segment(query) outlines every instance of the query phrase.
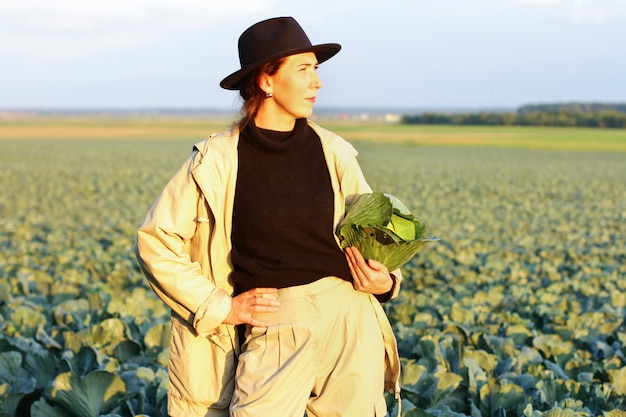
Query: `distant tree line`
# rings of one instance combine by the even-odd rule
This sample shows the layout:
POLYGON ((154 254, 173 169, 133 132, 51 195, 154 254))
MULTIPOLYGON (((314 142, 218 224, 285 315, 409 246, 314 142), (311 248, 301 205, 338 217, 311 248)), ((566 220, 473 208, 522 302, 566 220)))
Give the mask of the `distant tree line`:
POLYGON ((492 112, 466 113, 424 113, 417 115, 404 115, 400 121, 405 124, 469 125, 509 125, 532 126, 560 126, 581 127, 626 128, 626 104, 586 103, 566 103, 564 104, 552 104, 526 105, 518 108, 515 113, 492 112))
POLYGON ((518 108, 517 112, 522 114, 538 112, 557 112, 562 110, 567 111, 581 113, 594 113, 608 111, 614 111, 624 113, 626 113, 626 103, 582 103, 574 102, 572 103, 542 104, 530 105, 526 105, 518 108))

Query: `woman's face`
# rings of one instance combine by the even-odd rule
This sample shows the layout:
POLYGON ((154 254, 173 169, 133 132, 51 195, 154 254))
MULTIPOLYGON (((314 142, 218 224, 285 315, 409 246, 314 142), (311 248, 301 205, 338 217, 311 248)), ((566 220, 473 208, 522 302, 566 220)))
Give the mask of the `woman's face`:
POLYGON ((288 56, 274 75, 267 75, 261 82, 261 86, 264 91, 272 93, 272 98, 266 100, 262 103, 260 111, 280 125, 287 123, 293 124, 296 119, 309 117, 312 113, 318 90, 323 86, 317 73, 318 63, 316 56, 313 52, 299 54, 288 56))

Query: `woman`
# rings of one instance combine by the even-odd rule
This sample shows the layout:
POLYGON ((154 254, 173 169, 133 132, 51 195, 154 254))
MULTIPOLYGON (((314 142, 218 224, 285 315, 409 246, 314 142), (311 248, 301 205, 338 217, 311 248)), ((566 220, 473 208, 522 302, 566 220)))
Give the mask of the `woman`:
POLYGON ((398 392, 398 359, 394 336, 378 300, 384 301, 397 294, 401 277, 398 270, 390 273, 382 263, 364 259, 356 248, 340 249, 334 230, 351 198, 370 190, 358 165, 355 149, 341 138, 309 121, 321 82, 317 72, 318 65, 340 52, 340 44, 313 45, 294 18, 284 17, 262 21, 248 28, 239 39, 240 68, 219 83, 225 89, 238 90, 244 101, 241 119, 232 129, 196 145, 192 154, 155 202, 138 233, 136 251, 139 262, 156 294, 172 309, 172 330, 169 372, 168 410, 171 416, 302 416, 306 410, 308 416, 386 416, 384 389, 398 392))

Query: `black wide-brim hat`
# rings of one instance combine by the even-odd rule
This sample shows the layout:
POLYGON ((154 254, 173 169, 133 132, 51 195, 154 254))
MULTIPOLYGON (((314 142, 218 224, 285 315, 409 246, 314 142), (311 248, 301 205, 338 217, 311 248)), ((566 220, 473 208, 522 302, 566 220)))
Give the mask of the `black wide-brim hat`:
POLYGON ((241 90, 244 79, 249 73, 270 61, 296 54, 307 52, 315 52, 319 64, 328 60, 340 51, 342 45, 335 43, 312 45, 309 39, 300 25, 291 17, 279 17, 258 22, 243 32, 238 41, 239 57, 241 68, 225 78, 219 83, 222 88, 230 90, 241 90))

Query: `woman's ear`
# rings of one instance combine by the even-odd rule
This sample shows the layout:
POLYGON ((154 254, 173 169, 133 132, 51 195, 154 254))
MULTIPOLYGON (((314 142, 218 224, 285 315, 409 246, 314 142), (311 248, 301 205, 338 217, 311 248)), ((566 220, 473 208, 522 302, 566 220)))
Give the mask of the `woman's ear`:
POLYGON ((264 73, 260 73, 258 80, 258 83, 260 88, 267 93, 271 92, 272 82, 271 78, 268 74, 264 73))

